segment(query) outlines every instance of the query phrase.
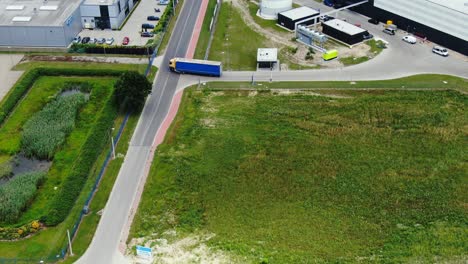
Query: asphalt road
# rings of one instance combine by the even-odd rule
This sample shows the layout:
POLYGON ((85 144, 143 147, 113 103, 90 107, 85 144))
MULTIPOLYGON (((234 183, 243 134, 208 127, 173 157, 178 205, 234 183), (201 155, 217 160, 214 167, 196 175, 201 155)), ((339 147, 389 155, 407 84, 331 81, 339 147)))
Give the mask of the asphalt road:
POLYGON ((126 156, 102 216, 91 244, 85 253, 76 263, 128 263, 119 250, 120 243, 126 241, 126 234, 121 233, 129 224, 129 217, 139 184, 144 174, 150 152, 156 133, 167 113, 179 79, 179 75, 170 73, 167 67, 163 67, 169 64, 169 59, 176 56, 184 57, 188 47, 200 6, 200 1, 186 1, 179 16, 163 60, 163 65, 159 70, 152 92, 147 101, 133 136, 126 156))

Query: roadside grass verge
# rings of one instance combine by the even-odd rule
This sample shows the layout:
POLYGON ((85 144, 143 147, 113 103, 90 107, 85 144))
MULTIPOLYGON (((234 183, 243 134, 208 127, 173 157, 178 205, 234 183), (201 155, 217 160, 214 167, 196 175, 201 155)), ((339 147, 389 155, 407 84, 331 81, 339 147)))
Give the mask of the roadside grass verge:
POLYGON ((179 0, 177 5, 175 14, 172 16, 166 30, 166 34, 165 34, 160 46, 159 53, 160 54, 164 53, 167 45, 168 45, 170 37, 171 37, 171 32, 173 32, 177 19, 180 14, 183 4, 183 2, 186 0, 179 0))
POLYGON ((433 74, 423 74, 406 77, 380 81, 354 81, 353 83, 348 81, 324 81, 302 82, 256 82, 254 86, 249 82, 208 82, 203 87, 207 89, 212 89, 216 90, 221 89, 279 89, 283 88, 292 89, 320 89, 324 88, 337 89, 348 89, 346 88, 364 89, 368 88, 371 89, 375 88, 388 89, 409 89, 413 88, 430 89, 454 89, 462 91, 468 91, 468 80, 463 78, 453 76, 433 74))
MULTIPOLYGON (((374 261, 379 262, 402 262, 465 261, 468 238, 466 199, 466 136, 463 131, 468 122, 466 112, 467 96, 456 91, 350 91, 347 97, 333 97, 302 94, 290 95, 271 92, 204 90, 187 89, 184 94, 180 110, 163 143, 158 149, 131 232, 131 237, 164 237, 164 231, 175 229, 180 238, 202 231, 215 234, 207 243, 210 247, 246 257, 250 263, 259 263, 265 260, 269 263, 344 262, 374 261)), ((349 91, 340 91, 339 96, 349 91)))
POLYGON ((365 56, 361 57, 340 57, 339 60, 345 66, 353 65, 362 63, 369 60, 369 57, 365 56))
POLYGON ((228 3, 224 3, 220 11, 220 12, 209 57, 210 60, 221 61, 225 70, 256 70, 257 48, 264 47, 263 43, 266 43, 266 38, 260 35, 246 25, 243 20, 240 14, 232 4, 228 3))
POLYGON ((208 46, 211 33, 210 30, 210 26, 211 20, 214 16, 213 17, 215 7, 217 2, 217 0, 209 0, 208 6, 200 33, 200 34, 194 56, 195 59, 204 59, 205 54, 208 46))

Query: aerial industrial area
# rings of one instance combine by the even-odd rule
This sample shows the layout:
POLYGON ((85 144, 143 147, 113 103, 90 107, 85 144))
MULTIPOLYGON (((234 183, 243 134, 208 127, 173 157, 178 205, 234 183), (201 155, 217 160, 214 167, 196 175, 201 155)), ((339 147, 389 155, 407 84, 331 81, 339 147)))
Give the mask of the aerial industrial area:
POLYGON ((0 263, 76 263, 80 264, 173 263, 468 263, 468 150, 468 0, 122 0, 0 0, 0 263))

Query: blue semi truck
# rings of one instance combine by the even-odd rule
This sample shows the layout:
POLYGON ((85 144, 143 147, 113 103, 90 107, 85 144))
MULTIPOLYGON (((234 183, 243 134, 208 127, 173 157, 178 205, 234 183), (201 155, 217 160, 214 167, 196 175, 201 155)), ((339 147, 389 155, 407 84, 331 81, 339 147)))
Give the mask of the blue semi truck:
POLYGON ((180 73, 184 73, 220 77, 222 73, 222 67, 221 62, 214 61, 200 60, 195 59, 177 58, 172 58, 169 63, 169 69, 174 72, 180 73))

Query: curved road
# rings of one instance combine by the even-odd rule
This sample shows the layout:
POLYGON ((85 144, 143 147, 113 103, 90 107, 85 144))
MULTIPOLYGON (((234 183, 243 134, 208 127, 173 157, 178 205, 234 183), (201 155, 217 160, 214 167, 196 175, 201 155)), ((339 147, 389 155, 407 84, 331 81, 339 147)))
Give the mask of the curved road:
MULTIPOLYGON (((84 264, 107 263, 128 263, 119 249, 120 244, 125 242, 127 234, 122 232, 129 224, 129 216, 132 215, 131 209, 141 181, 144 175, 151 157, 152 146, 157 132, 167 113, 179 80, 179 75, 170 73, 167 67, 160 67, 152 91, 152 95, 148 98, 131 141, 127 154, 111 193, 90 246, 82 257, 76 263, 84 264)), ((170 57, 185 57, 200 7, 201 1, 185 1, 168 45, 163 61, 163 65, 168 65, 170 57)))

